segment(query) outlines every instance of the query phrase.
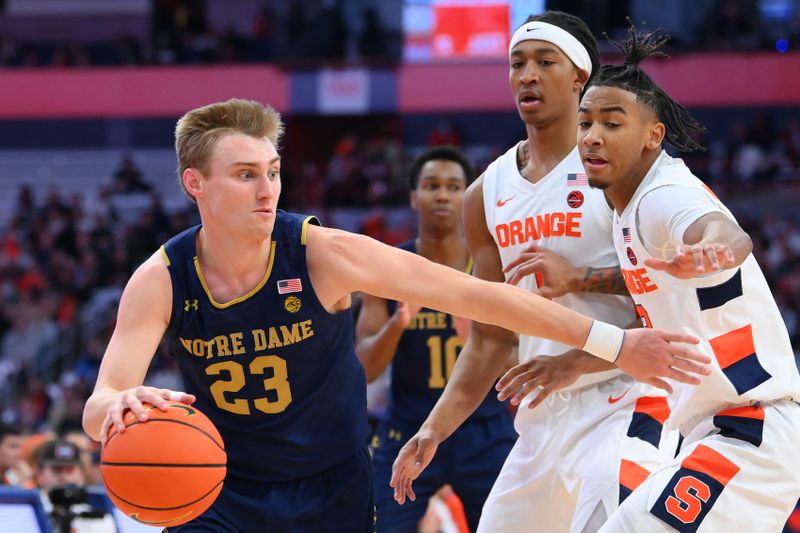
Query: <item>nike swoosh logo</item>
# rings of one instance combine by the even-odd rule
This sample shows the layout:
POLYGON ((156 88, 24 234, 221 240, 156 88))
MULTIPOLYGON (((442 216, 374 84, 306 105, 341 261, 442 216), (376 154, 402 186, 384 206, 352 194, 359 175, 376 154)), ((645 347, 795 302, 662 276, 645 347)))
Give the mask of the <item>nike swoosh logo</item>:
POLYGON ((608 398, 608 402, 609 404, 613 404, 617 402, 623 398, 630 391, 630 387, 621 395, 615 398, 611 394, 608 398))
POLYGON ((502 207, 510 201, 514 199, 515 197, 515 195, 505 200, 498 200, 497 203, 497 207, 502 207))
POLYGON ((533 31, 535 31, 541 28, 527 28, 526 31, 528 32, 533 31))

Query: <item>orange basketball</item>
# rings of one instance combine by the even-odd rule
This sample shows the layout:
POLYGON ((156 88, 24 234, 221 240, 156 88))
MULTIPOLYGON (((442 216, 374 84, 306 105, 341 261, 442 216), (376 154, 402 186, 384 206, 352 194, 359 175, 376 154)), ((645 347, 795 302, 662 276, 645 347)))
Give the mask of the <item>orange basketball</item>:
POLYGON ((175 526, 192 520, 208 509, 221 491, 226 473, 226 454, 221 436, 210 420, 196 408, 182 403, 170 402, 168 410, 164 411, 147 404, 149 420, 141 423, 130 410, 123 416, 126 429, 122 434, 112 429, 101 456, 102 476, 107 493, 116 506, 132 518, 142 523, 160 527, 175 526))

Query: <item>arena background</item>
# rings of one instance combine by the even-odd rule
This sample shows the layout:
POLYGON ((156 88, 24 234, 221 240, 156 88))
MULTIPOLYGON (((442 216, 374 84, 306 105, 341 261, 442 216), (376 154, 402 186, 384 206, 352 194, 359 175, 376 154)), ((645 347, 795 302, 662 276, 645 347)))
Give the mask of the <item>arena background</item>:
MULTIPOLYGON (((0 0, 0 415, 3 421, 21 426, 27 436, 79 430, 83 403, 90 393, 113 322, 120 292, 132 270, 170 236, 197 220, 194 209, 178 188, 172 144, 175 119, 192 107, 232 97, 252 98, 273 105, 285 116, 282 208, 316 214, 328 225, 363 232, 394 245, 414 234, 414 218, 407 208, 406 167, 411 158, 431 144, 461 145, 480 170, 525 134, 508 88, 506 52, 510 32, 531 13, 557 8, 583 17, 595 33, 607 60, 614 60, 614 48, 600 36, 624 37, 626 15, 672 34, 668 59, 645 62, 644 69, 709 128, 700 140, 709 150, 685 157, 692 168, 733 210, 754 241, 754 249, 781 308, 796 351, 800 345, 800 233, 797 207, 800 194, 800 8, 798 0, 607 0, 603 1, 435 0, 0 0)), ((170 358, 156 357, 147 381, 153 385, 181 388, 170 358)), ((800 532, 800 515, 790 530, 800 532)))

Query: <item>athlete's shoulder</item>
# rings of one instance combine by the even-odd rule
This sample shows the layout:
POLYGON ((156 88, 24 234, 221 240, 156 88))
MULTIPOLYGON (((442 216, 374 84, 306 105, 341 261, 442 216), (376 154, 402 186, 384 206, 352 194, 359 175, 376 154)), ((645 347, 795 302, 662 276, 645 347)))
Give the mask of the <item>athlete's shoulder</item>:
POLYGON ((196 236, 201 227, 199 224, 188 228, 172 237, 162 246, 159 252, 167 266, 179 263, 186 260, 192 260, 196 254, 196 236))
POLYGON ((172 289, 172 282, 168 268, 170 263, 164 252, 164 246, 155 252, 136 269, 127 283, 123 294, 127 296, 126 301, 131 301, 132 295, 136 295, 134 301, 145 302, 145 305, 158 306, 164 304, 164 308, 168 309, 171 301, 172 289))
POLYGON ((511 168, 516 169, 518 157, 518 152, 521 144, 525 141, 520 141, 509 148, 502 154, 489 164, 483 174, 488 179, 494 179, 498 175, 508 171, 511 168))
POLYGON ((702 187, 702 182, 694 175, 690 169, 681 158, 673 157, 663 151, 655 164, 653 179, 650 180, 653 186, 672 185, 683 185, 697 187, 702 187))
POLYGON ((279 242, 299 243, 306 246, 309 226, 322 226, 319 220, 316 216, 285 211, 279 209, 276 213, 275 225, 272 234, 272 240, 279 242))
POLYGON ((487 170, 475 179, 467 188, 465 192, 464 201, 465 209, 477 209, 483 210, 484 198, 484 193, 485 183, 489 170, 487 167, 487 170))

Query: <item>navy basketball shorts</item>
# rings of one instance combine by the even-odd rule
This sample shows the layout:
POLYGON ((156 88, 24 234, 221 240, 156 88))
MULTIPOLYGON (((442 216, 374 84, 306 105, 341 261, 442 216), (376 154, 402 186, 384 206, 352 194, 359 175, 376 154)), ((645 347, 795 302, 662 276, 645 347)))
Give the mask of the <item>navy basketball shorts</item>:
POLYGON ((375 510, 373 496, 372 465, 368 449, 364 447, 348 459, 322 472, 295 480, 273 483, 240 478, 228 475, 218 498, 206 512, 196 519, 183 525, 165 529, 169 533, 340 533, 344 531, 358 533, 375 533, 375 510))

